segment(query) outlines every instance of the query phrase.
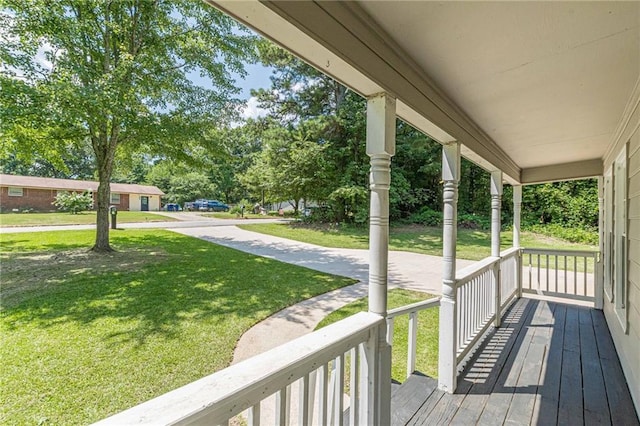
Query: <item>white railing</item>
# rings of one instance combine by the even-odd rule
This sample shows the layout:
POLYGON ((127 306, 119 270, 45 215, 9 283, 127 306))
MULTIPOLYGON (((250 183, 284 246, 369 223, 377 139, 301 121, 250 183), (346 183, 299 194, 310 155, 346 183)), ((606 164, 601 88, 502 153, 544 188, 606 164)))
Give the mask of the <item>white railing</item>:
POLYGON ((345 358, 350 357, 348 380, 350 399, 349 420, 352 425, 369 424, 374 415, 373 396, 380 384, 376 382, 378 357, 376 352, 378 335, 385 325, 383 317, 367 312, 362 312, 196 381, 99 422, 98 425, 144 424, 149 425, 197 424, 226 425, 232 418, 249 409, 248 425, 287 425, 292 421, 301 424, 332 424, 341 425, 343 421, 345 381, 345 358), (298 388, 298 404, 292 404, 291 388, 296 383, 298 388), (271 411, 273 416, 269 417, 267 411, 271 411))
POLYGON ((389 311, 387 317, 387 338, 388 342, 393 342, 394 329, 395 319, 400 316, 404 315, 408 315, 409 319, 408 328, 407 351, 407 371, 406 376, 409 377, 416 369, 417 345, 418 313, 424 310, 440 306, 440 297, 430 299, 401 307, 389 311))
POLYGON ((520 258, 520 249, 516 248, 512 248, 501 252, 500 269, 500 311, 502 315, 506 309, 515 298, 518 297, 518 289, 521 277, 520 258))
POLYGON ((522 249, 522 262, 523 266, 522 289, 523 293, 533 293, 542 295, 589 301, 594 301, 596 288, 596 267, 598 260, 598 252, 592 251, 559 250, 545 249, 522 249))
POLYGON ((489 257, 456 272, 457 337, 457 345, 456 357, 457 363, 462 362, 468 353, 478 340, 490 326, 495 317, 495 301, 496 289, 495 280, 497 267, 501 259, 497 257, 489 257))

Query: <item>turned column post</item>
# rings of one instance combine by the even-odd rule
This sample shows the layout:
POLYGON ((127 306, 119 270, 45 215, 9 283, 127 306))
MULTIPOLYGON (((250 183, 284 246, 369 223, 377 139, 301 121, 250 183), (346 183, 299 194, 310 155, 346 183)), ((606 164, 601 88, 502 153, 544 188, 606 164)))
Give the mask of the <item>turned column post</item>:
POLYGON ((458 324, 456 288, 456 250, 457 228, 457 208, 458 188, 460 176, 460 145, 457 141, 443 146, 442 176, 443 182, 443 250, 442 295, 440 307, 438 388, 451 394, 455 391, 457 383, 457 340, 458 324))

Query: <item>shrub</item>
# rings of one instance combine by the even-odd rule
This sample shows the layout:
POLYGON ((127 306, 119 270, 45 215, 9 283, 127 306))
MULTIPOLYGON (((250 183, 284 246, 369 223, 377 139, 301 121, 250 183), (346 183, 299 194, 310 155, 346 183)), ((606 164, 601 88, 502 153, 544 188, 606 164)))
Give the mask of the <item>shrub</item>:
POLYGON ((87 191, 83 193, 72 192, 68 192, 59 192, 56 197, 53 203, 59 210, 76 214, 80 212, 89 210, 93 208, 93 200, 92 193, 87 191))
POLYGON ((443 219, 443 215, 441 211, 435 211, 425 206, 417 213, 412 214, 408 219, 410 223, 426 225, 427 226, 441 226, 443 219))
POLYGON ((458 227, 465 229, 480 229, 485 230, 491 228, 491 219, 480 215, 463 213, 458 216, 458 227))
POLYGON ((571 227, 555 224, 549 224, 545 225, 529 225, 525 227, 525 230, 539 234, 562 239, 570 242, 595 245, 598 244, 598 234, 597 230, 593 228, 589 229, 571 227))

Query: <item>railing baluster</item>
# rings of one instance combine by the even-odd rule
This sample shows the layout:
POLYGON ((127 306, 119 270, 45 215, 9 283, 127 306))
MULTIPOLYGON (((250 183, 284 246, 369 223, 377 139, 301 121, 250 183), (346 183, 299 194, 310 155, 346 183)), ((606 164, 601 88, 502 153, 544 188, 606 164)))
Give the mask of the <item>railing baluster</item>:
POLYGON ((573 294, 578 294, 578 256, 573 256, 573 294))
POLYGON ((299 381, 299 401, 298 424, 301 426, 306 426, 309 422, 309 375, 304 375, 299 381))
POLYGON ((334 424, 338 426, 343 426, 343 410, 344 376, 344 354, 341 354, 335 359, 336 373, 334 401, 334 424))
POLYGON ((260 424, 260 403, 258 403, 250 408, 249 410, 248 417, 248 425, 251 426, 259 426, 260 424))
POLYGON ((417 326, 418 328, 417 320, 418 316, 417 312, 411 312, 409 315, 408 340, 408 346, 407 369, 407 378, 415 371, 416 364, 417 342, 417 326))
POLYGON ((559 256, 555 255, 555 261, 554 265, 555 273, 555 287, 554 291, 557 292, 559 292, 558 278, 558 257, 559 256))
POLYGON ((276 417, 275 421, 278 426, 288 426, 289 422, 289 415, 290 393, 290 386, 287 386, 276 393, 276 417))
POLYGON ((327 364, 323 364, 319 369, 319 374, 318 379, 319 383, 318 404, 318 424, 321 426, 327 426, 328 422, 327 415, 328 381, 328 372, 329 368, 327 364))
POLYGON ((567 257, 565 254, 564 259, 564 293, 567 293, 568 291, 568 274, 567 261, 567 257))
MULTIPOLYGON (((587 296, 587 256, 585 256, 583 257, 584 263, 584 270, 583 274, 584 278, 584 285, 583 283, 584 289, 584 296, 587 296)), ((595 275, 595 264, 594 266, 594 277, 595 275)))
POLYGON ((540 256, 538 253, 537 258, 537 284, 536 288, 537 290, 541 290, 540 283, 541 279, 540 272, 540 256))
POLYGON ((545 286, 547 293, 549 290, 549 256, 547 253, 546 258, 546 279, 545 286))
POLYGON ((359 382, 359 358, 358 354, 359 352, 357 348, 352 348, 350 352, 350 397, 349 420, 349 425, 355 425, 359 424, 359 399, 360 395, 359 382))

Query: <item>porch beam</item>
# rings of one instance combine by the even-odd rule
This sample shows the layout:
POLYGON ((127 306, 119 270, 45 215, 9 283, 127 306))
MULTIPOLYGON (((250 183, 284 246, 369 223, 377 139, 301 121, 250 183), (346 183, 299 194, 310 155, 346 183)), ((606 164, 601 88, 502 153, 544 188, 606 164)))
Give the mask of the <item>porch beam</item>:
POLYGON ((451 393, 455 391, 457 383, 457 336, 458 326, 457 322, 456 269, 457 212, 458 187, 460 176, 460 142, 454 142, 443 146, 442 174, 443 186, 443 263, 442 299, 440 303, 439 352, 438 385, 439 389, 451 393))
MULTIPOLYGON (((386 317, 387 311, 389 217, 390 159, 395 153, 396 114, 396 99, 383 93, 369 98, 367 104, 367 117, 366 150, 370 160, 370 238, 369 253, 370 257, 369 268, 369 311, 376 314, 386 317)), ((391 347, 384 327, 379 327, 377 350, 377 374, 369 369, 368 374, 376 378, 377 383, 372 388, 375 392, 372 405, 368 413, 371 417, 361 420, 369 424, 380 424, 385 425, 390 423, 391 379, 391 347)))
MULTIPOLYGON (((501 170, 491 171, 491 191, 491 256, 500 258, 500 242, 501 220, 501 207, 503 188, 503 175, 501 170)), ((494 276, 495 293, 495 316, 494 325, 499 328, 501 321, 500 308, 501 304, 500 267, 500 262, 496 262, 493 272, 494 276)))
POLYGON ((595 159, 576 162, 537 167, 522 169, 520 182, 523 184, 533 184, 549 182, 569 180, 590 178, 599 176, 603 174, 603 163, 601 159, 595 159))

